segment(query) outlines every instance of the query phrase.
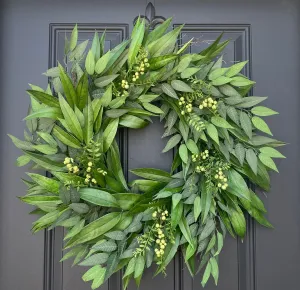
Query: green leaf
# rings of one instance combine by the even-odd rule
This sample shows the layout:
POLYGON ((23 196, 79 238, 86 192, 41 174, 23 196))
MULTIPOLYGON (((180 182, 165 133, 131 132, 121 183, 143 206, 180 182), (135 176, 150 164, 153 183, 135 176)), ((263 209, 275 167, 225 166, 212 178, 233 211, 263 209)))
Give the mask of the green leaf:
POLYGON ((27 90, 27 91, 30 95, 31 96, 38 101, 48 106, 52 107, 59 108, 59 103, 57 98, 53 96, 43 92, 34 90, 27 90))
POLYGON ((163 36, 170 25, 172 18, 167 18, 162 24, 158 25, 157 25, 155 29, 151 31, 147 37, 146 42, 146 44, 150 43, 158 39, 163 36))
POLYGON ((21 156, 19 156, 16 161, 16 166, 20 167, 23 166, 27 165, 31 160, 29 156, 23 155, 21 156))
POLYGON ((228 70, 226 74, 227 77, 232 77, 238 74, 244 67, 248 62, 249 61, 245 61, 243 62, 237 63, 228 68, 228 70))
POLYGON ((248 79, 244 77, 234 77, 233 79, 232 77, 230 84, 236 87, 242 87, 251 85, 255 84, 255 82, 248 79))
POLYGON ((248 199, 249 194, 249 190, 247 185, 243 177, 236 171, 232 169, 230 169, 227 174, 228 178, 228 184, 229 186, 227 190, 228 191, 233 194, 239 197, 248 199))
POLYGON ((106 207, 119 207, 117 201, 114 197, 114 196, 107 192, 102 190, 91 188, 82 188, 79 190, 80 198, 90 203, 101 206, 106 207))
POLYGON ((261 131, 270 135, 273 136, 273 135, 270 130, 267 124, 264 120, 259 117, 254 116, 252 119, 252 122, 255 127, 256 128, 261 131))
POLYGON ((252 107, 259 103, 260 103, 268 98, 266 97, 258 97, 252 96, 250 97, 246 97, 242 98, 242 102, 238 103, 236 106, 240 108, 247 108, 252 107))
POLYGON ((189 150, 194 154, 199 154, 199 149, 197 145, 194 140, 190 139, 188 141, 187 139, 186 145, 189 150))
POLYGON ((59 77, 59 68, 57 67, 53 67, 49 69, 44 73, 42 73, 48 77, 53 77, 51 78, 58 77, 59 77))
POLYGON ((129 171, 138 176, 155 181, 166 182, 166 183, 170 182, 172 178, 168 172, 159 169, 149 168, 140 168, 136 169, 133 169, 129 171))
POLYGON ((121 117, 120 122, 119 124, 122 126, 134 129, 138 129, 143 128, 149 124, 148 122, 138 117, 131 115, 126 114, 121 117))
POLYGON ((69 57, 70 61, 74 61, 75 59, 79 61, 81 60, 84 54, 86 48, 88 44, 89 40, 85 40, 87 41, 84 41, 77 45, 73 51, 69 54, 69 57))
POLYGON ((251 140, 252 137, 252 124, 250 119, 247 113, 246 113, 242 111, 240 113, 240 120, 241 126, 244 131, 251 140))
POLYGON ((106 232, 105 236, 111 239, 116 240, 121 240, 119 241, 126 239, 126 236, 124 232, 120 231, 112 231, 107 233, 106 232))
POLYGON ((191 68, 186 68, 181 74, 181 78, 186 79, 186 78, 190 78, 193 75, 197 73, 200 69, 200 68, 193 67, 191 68))
POLYGON ((238 125, 239 125, 239 117, 237 111, 234 107, 230 106, 228 106, 226 112, 230 119, 238 125))
POLYGON ((64 167, 64 164, 60 162, 52 161, 52 160, 48 158, 43 156, 43 155, 26 151, 24 153, 31 158, 31 160, 35 162, 35 163, 48 170, 58 171, 62 171, 64 167))
POLYGON ((72 238, 67 244, 66 248, 69 248, 74 246, 94 239, 104 234, 114 227, 120 220, 121 216, 121 214, 117 212, 113 212, 105 215, 94 221, 83 228, 81 232, 72 238))
POLYGON ((283 155, 277 150, 271 147, 263 147, 259 149, 261 153, 262 153, 270 157, 275 158, 287 158, 283 155))
POLYGON ((55 137, 59 139, 62 143, 73 148, 81 148, 81 145, 79 141, 74 137, 65 131, 61 128, 59 126, 55 125, 53 128, 52 132, 55 137))
POLYGON ((204 185, 201 192, 201 210, 203 214, 202 217, 202 223, 204 223, 208 215, 211 205, 212 198, 212 194, 211 190, 204 185))
POLYGON ((171 53, 174 49, 174 47, 177 41, 177 38, 183 26, 180 26, 165 34, 161 37, 155 41, 151 42, 148 46, 148 50, 150 55, 153 57, 171 53))
POLYGON ((128 276, 132 274, 133 273, 134 273, 136 262, 137 257, 136 259, 136 257, 132 257, 130 261, 128 262, 128 266, 127 264, 126 270, 123 276, 123 279, 128 276))
POLYGON ((79 110, 82 110, 84 108, 88 101, 89 88, 89 84, 88 77, 87 73, 84 73, 80 79, 76 88, 76 93, 78 97, 78 106, 79 110))
POLYGON ((92 280, 96 278, 98 276, 104 275, 103 274, 103 268, 99 265, 95 265, 95 266, 89 269, 82 277, 83 281, 87 282, 92 280))
POLYGON ((181 193, 176 193, 172 195, 172 207, 175 208, 178 204, 182 197, 181 193))
POLYGON ((26 117, 25 116, 24 120, 28 120, 40 118, 48 118, 56 120, 63 117, 62 112, 60 108, 52 107, 46 107, 33 112, 26 117))
POLYGON ((117 193, 112 196, 117 200, 117 202, 123 210, 128 210, 136 203, 140 200, 142 196, 140 194, 130 193, 117 193))
POLYGON ((134 278, 138 278, 143 273, 145 265, 145 260, 143 256, 141 255, 139 255, 136 259, 134 273, 134 278))
POLYGON ((241 98, 241 95, 231 86, 227 84, 226 84, 222 86, 219 86, 218 88, 221 92, 223 94, 229 97, 241 98))
POLYGON ((96 87, 104 87, 108 85, 115 79, 120 75, 117 74, 112 74, 114 75, 109 75, 100 77, 96 79, 95 80, 94 82, 96 87))
POLYGON ((116 250, 117 248, 117 246, 115 242, 113 241, 107 240, 109 241, 105 241, 99 244, 93 246, 92 248, 95 250, 105 252, 112 252, 116 250))
POLYGON ((111 85, 109 86, 108 86, 106 90, 100 100, 101 100, 101 104, 105 107, 107 107, 111 101, 112 99, 112 85, 111 85))
POLYGON ((219 269, 217 261, 215 257, 211 257, 213 258, 210 258, 209 262, 211 265, 211 275, 213 276, 215 283, 216 286, 218 283, 219 273, 219 269))
POLYGON ((252 107, 251 111, 254 115, 261 116, 269 116, 274 115, 279 113, 269 108, 262 106, 258 106, 253 108, 252 107))
POLYGON ((122 97, 118 97, 112 100, 109 105, 110 108, 116 109, 120 107, 125 103, 127 96, 120 96, 122 97))
POLYGON ((208 263, 204 272, 203 277, 201 283, 201 284, 203 288, 206 284, 211 274, 211 263, 208 263))
POLYGON ((72 31, 70 39, 70 41, 69 45, 70 51, 73 51, 75 48, 77 44, 78 36, 78 28, 77 24, 76 24, 72 31))
POLYGON ((83 203, 73 203, 68 206, 76 212, 76 213, 80 214, 84 214, 88 212, 89 210, 89 206, 87 204, 83 203))
POLYGON ((217 252, 213 255, 215 256, 219 255, 223 247, 223 243, 224 243, 223 239, 223 235, 219 232, 217 232, 217 252))
POLYGON ((178 67, 177 71, 180 73, 181 73, 186 69, 187 69, 189 65, 192 60, 192 56, 188 54, 183 56, 182 56, 178 65, 178 67))
POLYGON ((144 108, 147 110, 156 114, 162 114, 163 112, 160 108, 156 106, 146 102, 147 103, 143 103, 144 108))
POLYGON ((256 176, 257 172, 257 157, 255 153, 252 149, 247 149, 246 154, 246 159, 251 169, 254 173, 256 176))
POLYGON ((95 254, 89 257, 79 264, 81 266, 92 266, 104 264, 107 260, 109 255, 106 253, 97 253, 99 254, 95 254))
POLYGON ((94 279, 91 287, 93 290, 98 288, 104 283, 106 274, 107 272, 106 268, 101 268, 97 275, 94 279))
POLYGON ((108 52, 101 57, 97 62, 95 66, 95 71, 97 74, 101 74, 105 69, 106 68, 108 63, 111 56, 111 52, 110 51, 108 52))
POLYGON ((211 121, 215 126, 223 128, 233 128, 226 120, 221 117, 217 116, 213 116, 211 119, 211 121))
POLYGON ((171 85, 176 91, 185 92, 193 92, 193 90, 189 85, 184 82, 180 80, 173 80, 171 81, 171 85))
POLYGON ((238 143, 235 147, 235 152, 236 156, 239 161, 241 165, 243 165, 245 157, 245 153, 246 154, 244 146, 240 143, 238 143))
POLYGON ((207 246, 207 248, 205 252, 206 255, 215 245, 216 241, 216 236, 214 233, 210 240, 207 246))
POLYGON ((276 165, 270 156, 267 155, 263 153, 260 153, 258 157, 259 157, 260 161, 266 166, 271 169, 272 169, 277 172, 279 172, 276 165))
POLYGON ((163 55, 161 56, 155 57, 150 59, 149 62, 150 66, 150 70, 157 70, 163 67, 164 67, 178 58, 178 55, 163 55))
POLYGON ((143 94, 145 95, 141 95, 138 99, 140 101, 144 103, 147 102, 151 102, 156 99, 159 95, 151 94, 143 94))
POLYGON ((33 180, 39 185, 43 188, 50 192, 57 194, 59 193, 59 182, 55 180, 52 178, 48 178, 48 177, 37 174, 32 173, 28 173, 28 174, 32 180, 33 180))
POLYGON ((71 80, 67 74, 66 73, 63 67, 59 64, 58 65, 58 66, 60 70, 60 78, 63 88, 65 95, 69 105, 72 107, 74 107, 74 105, 78 105, 77 99, 77 95, 74 87, 71 80))
POLYGON ((93 75, 95 70, 95 57, 92 51, 93 50, 90 50, 87 55, 85 62, 85 66, 86 70, 89 75, 93 75))
POLYGON ((186 164, 188 161, 188 152, 187 148, 185 144, 181 144, 179 148, 179 154, 182 161, 186 164))
POLYGON ((167 83, 163 83, 161 86, 163 92, 167 95, 175 99, 178 99, 178 97, 175 91, 172 86, 167 83))
POLYGON ((228 69, 229 68, 216 68, 215 70, 214 68, 208 76, 208 79, 212 81, 224 75, 228 69))
POLYGON ((136 57, 139 51, 144 37, 145 29, 145 24, 144 20, 140 20, 140 18, 136 23, 131 36, 131 43, 129 47, 128 56, 128 60, 129 68, 131 68, 136 61, 136 57))
POLYGON ((218 144, 219 144, 219 139, 218 132, 216 128, 213 124, 208 124, 206 128, 206 130, 210 138, 218 144))
POLYGON ((55 140, 49 133, 45 132, 37 132, 38 136, 40 137, 50 145, 53 147, 56 147, 57 146, 57 142, 55 140))
POLYGON ((177 135, 172 136, 168 141, 165 147, 162 151, 164 153, 175 147, 181 140, 181 138, 182 138, 180 134, 175 134, 177 135))
POLYGON ((60 93, 59 96, 59 100, 60 106, 64 116, 65 121, 68 127, 77 138, 81 141, 83 140, 83 133, 79 122, 75 113, 60 93))
POLYGON ((93 53, 93 54, 95 57, 95 61, 97 61, 100 57, 100 48, 99 37, 97 31, 95 31, 94 37, 92 43, 91 49, 93 53))
POLYGON ((71 238, 79 233, 83 228, 85 224, 85 220, 83 219, 79 222, 81 223, 78 223, 69 231, 68 232, 64 238, 64 240, 70 239, 71 238))
POLYGON ((246 230, 246 221, 243 213, 239 207, 238 208, 237 210, 233 209, 232 208, 231 215, 230 214, 229 217, 231 223, 234 230, 237 235, 243 238, 245 236, 246 230))
POLYGON ((172 209, 171 216, 171 224, 173 229, 175 229, 179 222, 182 218, 183 210, 183 205, 182 201, 179 201, 179 202, 176 207, 172 209))
POLYGON ((38 145, 34 145, 33 148, 38 151, 45 154, 46 155, 52 155, 57 153, 57 147, 53 147, 47 144, 40 144, 38 145))
POLYGON ((110 57, 108 62, 104 71, 104 73, 107 72, 113 65, 112 71, 114 71, 115 69, 116 72, 120 70, 121 69, 120 64, 120 63, 116 63, 120 56, 123 55, 123 59, 121 60, 121 64, 125 65, 124 64, 128 57, 128 50, 124 51, 129 42, 129 40, 122 42, 110 51, 110 57))
POLYGON ((110 255, 106 265, 107 270, 105 276, 105 281, 113 274, 118 264, 119 260, 118 254, 119 253, 115 252, 110 255))
POLYGON ((194 217, 196 223, 201 212, 201 201, 200 196, 197 196, 194 201, 194 217))
POLYGON ((116 135, 118 127, 119 121, 119 120, 117 117, 116 119, 112 119, 109 123, 105 130, 104 129, 103 138, 104 142, 103 147, 103 151, 106 152, 110 147, 116 135))
POLYGON ((35 151, 35 148, 34 150, 33 145, 32 143, 27 141, 23 141, 9 134, 7 135, 9 136, 16 147, 22 150, 33 151, 35 151))
POLYGON ((179 221, 179 227, 181 231, 181 232, 185 238, 191 246, 193 249, 194 247, 194 245, 192 241, 191 233, 189 227, 185 218, 179 221))
POLYGON ((220 86, 228 83, 231 82, 232 79, 228 77, 222 76, 219 77, 211 82, 212 85, 215 86, 220 86))
POLYGON ((87 105, 84 109, 83 111, 84 119, 84 125, 83 132, 85 143, 88 144, 93 137, 93 131, 94 117, 92 105, 91 101, 89 100, 87 105))

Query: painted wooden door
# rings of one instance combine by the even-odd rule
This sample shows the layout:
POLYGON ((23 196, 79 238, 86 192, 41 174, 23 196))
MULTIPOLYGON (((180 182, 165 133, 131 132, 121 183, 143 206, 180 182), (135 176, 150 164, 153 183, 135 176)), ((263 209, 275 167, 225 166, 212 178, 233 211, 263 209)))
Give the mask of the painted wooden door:
MULTIPOLYGON (((269 95, 267 105, 282 113, 279 117, 269 119, 271 127, 278 138, 291 143, 282 151, 289 158, 279 163, 280 175, 272 174, 272 191, 267 195, 260 193, 269 211, 269 220, 275 225, 275 230, 268 230, 254 224, 252 220, 248 218, 248 232, 244 241, 227 238, 220 262, 221 273, 218 287, 208 283, 205 289, 234 290, 264 290, 299 289, 297 276, 300 268, 300 225, 299 220, 300 200, 298 191, 300 170, 297 164, 299 157, 298 145, 300 134, 298 128, 300 111, 299 90, 300 68, 299 53, 300 49, 299 32, 300 7, 297 0, 155 0, 156 14, 150 9, 145 15, 158 21, 173 15, 173 27, 186 23, 178 41, 183 43, 194 37, 197 43, 190 48, 194 52, 203 49, 223 31, 225 39, 232 39, 231 44, 226 48, 224 58, 227 63, 250 59, 245 73, 257 81, 253 95, 269 95)), ((1 174, 0 231, 0 289, 82 290, 89 289, 89 285, 82 282, 81 275, 85 269, 80 267, 71 267, 70 262, 59 263, 62 253, 62 233, 60 229, 32 236, 29 231, 33 217, 26 215, 29 209, 18 201, 14 196, 22 195, 25 188, 18 180, 24 174, 13 166, 18 153, 5 135, 8 132, 21 137, 24 126, 19 120, 26 115, 29 101, 25 94, 28 82, 46 84, 47 79, 40 76, 40 72, 62 60, 65 35, 69 35, 74 24, 79 23, 79 40, 92 38, 94 31, 107 34, 106 49, 112 48, 129 36, 134 18, 140 14, 144 15, 147 1, 133 0, 129 1, 115 0, 106 1, 80 0, 43 1, 25 0, 3 0, 0 5, 1 27, 1 107, 1 174)), ((119 133, 124 168, 127 173, 130 168, 143 167, 153 167, 169 169, 173 154, 160 154, 166 140, 161 139, 164 125, 153 119, 153 124, 142 130, 130 130, 119 133)), ((153 269, 147 272, 141 284, 141 289, 191 290, 201 289, 200 276, 191 279, 179 254, 169 267, 165 278, 160 276, 153 278, 153 269)), ((100 289, 111 290, 122 289, 120 274, 116 274, 100 289)), ((137 289, 132 283, 128 289, 137 289)), ((129 180, 133 177, 128 173, 129 180)))

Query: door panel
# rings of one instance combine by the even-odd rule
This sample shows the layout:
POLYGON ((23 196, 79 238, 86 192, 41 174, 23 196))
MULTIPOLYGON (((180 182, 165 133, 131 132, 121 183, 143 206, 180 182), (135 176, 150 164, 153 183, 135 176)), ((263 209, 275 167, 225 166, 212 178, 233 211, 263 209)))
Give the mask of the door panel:
MULTIPOLYGON (((298 128, 300 102, 298 94, 300 88, 299 49, 299 24, 300 8, 297 0, 155 0, 156 13, 166 18, 174 15, 173 25, 186 24, 179 41, 183 44, 193 36, 197 40, 190 50, 196 52, 202 49, 223 30, 225 39, 231 38, 233 42, 226 48, 224 59, 227 64, 239 60, 250 59, 246 73, 257 81, 253 95, 269 95, 266 105, 281 113, 278 117, 269 117, 270 127, 278 138, 291 144, 282 151, 289 158, 278 163, 280 175, 272 174, 272 189, 270 194, 259 193, 269 211, 269 218, 276 230, 268 230, 254 224, 252 220, 248 219, 248 232, 244 241, 234 240, 228 236, 220 259, 220 278, 218 288, 211 283, 205 289, 260 290, 298 289, 298 270, 300 266, 300 234, 299 217, 300 201, 298 195, 300 169, 296 162, 299 158, 298 144, 300 137, 298 128)), ((41 1, 28 0, 24 1, 4 0, 1 4, 1 51, 1 133, 4 140, 1 145, 1 180, 2 187, 0 209, 0 289, 87 290, 91 286, 81 281, 81 275, 85 268, 71 266, 69 262, 59 263, 62 253, 62 233, 60 229, 33 236, 28 232, 33 218, 26 215, 28 207, 20 204, 14 195, 21 195, 25 189, 16 179, 23 176, 22 170, 16 170, 13 164, 19 153, 5 136, 7 132, 20 137, 24 127, 19 121, 20 116, 25 116, 29 102, 25 95, 27 82, 46 85, 47 80, 39 75, 48 68, 48 53, 51 67, 58 60, 63 63, 63 51, 65 34, 69 36, 73 23, 80 23, 80 39, 92 38, 95 30, 102 33, 106 27, 107 35, 106 49, 112 48, 128 36, 128 29, 132 30, 132 21, 138 14, 144 14, 146 1, 135 0, 127 1, 116 0, 106 1, 81 0, 41 1), (49 26, 50 22, 50 49, 48 52, 49 26), (46 258, 43 262, 43 250, 46 258)), ((155 167, 168 170, 173 157, 172 153, 160 154, 166 141, 160 138, 163 133, 163 124, 153 119, 153 124, 142 130, 121 131, 119 141, 125 170, 140 167, 155 167)), ((179 254, 167 270, 167 277, 158 276, 152 279, 153 269, 147 270, 140 289, 193 290, 202 289, 199 275, 192 280, 179 254)), ((121 274, 117 274, 100 289, 121 290, 121 274)), ((128 289, 137 289, 133 282, 128 289)), ((134 177, 128 173, 128 180, 134 177)))

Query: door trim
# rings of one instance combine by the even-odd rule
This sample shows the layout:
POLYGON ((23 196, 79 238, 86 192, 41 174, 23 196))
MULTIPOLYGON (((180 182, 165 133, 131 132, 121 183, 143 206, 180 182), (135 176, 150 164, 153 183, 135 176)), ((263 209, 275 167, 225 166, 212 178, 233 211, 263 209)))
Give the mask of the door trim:
MULTIPOLYGON (((62 251, 63 233, 62 229, 54 229, 52 230, 45 230, 44 237, 44 269, 43 290, 63 290, 63 266, 61 262, 59 262, 62 257, 62 251)), ((49 57, 48 64, 49 68, 57 66, 58 56, 58 38, 67 33, 71 33, 76 23, 51 23, 49 26, 49 57)), ((82 24, 78 24, 78 28, 79 32, 88 32, 93 33, 96 31, 100 33, 106 32, 106 35, 114 35, 122 41, 129 37, 129 25, 120 23, 93 23, 84 23, 82 24)), ((127 173, 127 130, 123 130, 119 132, 119 140, 120 152, 124 168, 127 173)), ((122 289, 121 280, 122 277, 119 272, 113 280, 108 282, 108 290, 122 289)))

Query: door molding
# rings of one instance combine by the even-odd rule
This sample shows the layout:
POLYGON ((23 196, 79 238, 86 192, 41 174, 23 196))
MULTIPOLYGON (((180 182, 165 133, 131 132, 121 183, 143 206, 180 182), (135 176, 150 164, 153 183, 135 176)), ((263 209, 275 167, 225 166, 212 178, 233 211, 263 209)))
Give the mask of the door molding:
MULTIPOLYGON (((223 31, 225 37, 232 38, 234 49, 234 61, 250 60, 244 74, 251 78, 252 73, 251 64, 252 51, 251 46, 251 29, 250 25, 244 24, 186 24, 182 30, 179 41, 179 45, 183 44, 186 34, 189 38, 193 35, 205 35, 206 33, 219 35, 223 31)), ((43 290, 63 290, 63 265, 59 261, 62 257, 62 253, 63 233, 61 229, 53 229, 55 230, 45 231, 44 246, 44 277, 43 290)), ((247 215, 247 235, 243 243, 240 239, 237 240, 238 286, 239 290, 256 290, 255 262, 256 230, 254 221, 247 215)), ((61 45, 66 34, 70 34, 75 23, 65 23, 63 24, 55 23, 49 25, 49 68, 57 65, 57 61, 63 62, 64 60, 62 55, 63 49, 61 45)), ((129 34, 129 28, 128 24, 98 24, 78 24, 79 33, 94 33, 94 31, 103 32, 105 31, 109 42, 119 42, 127 38, 129 34)), ((181 255, 178 255, 174 261, 174 280, 175 290, 187 290, 192 289, 192 280, 189 275, 182 270, 183 264, 181 255)), ((128 173, 128 132, 126 128, 119 131, 118 140, 122 164, 126 180, 128 173)), ((122 290, 121 273, 116 273, 113 278, 108 281, 108 290, 122 290)), ((177 27, 182 24, 174 24, 173 27, 177 27)))
MULTIPOLYGON (((57 228, 49 231, 45 230, 44 236, 44 269, 43 290, 63 290, 63 265, 59 262, 62 257, 63 237, 63 232, 61 228, 57 228)), ((57 61, 64 62, 64 58, 62 54, 64 50, 62 46, 66 35, 70 35, 74 26, 77 23, 51 23, 49 26, 49 57, 48 64, 49 68, 53 67, 57 65, 57 61)), ((129 24, 113 23, 84 23, 82 24, 78 24, 79 38, 80 42, 80 34, 84 33, 85 34, 89 33, 92 34, 96 31, 102 34, 105 30, 106 36, 106 41, 108 41, 110 46, 114 46, 129 37, 129 24)), ((124 168, 127 168, 127 130, 119 131, 119 144, 124 168)), ((108 290, 122 289, 121 280, 122 277, 119 272, 112 280, 108 282, 108 290)), ((82 39, 85 40, 89 38, 85 37, 82 39)))
MULTIPOLYGON (((247 24, 185 24, 181 32, 179 43, 179 47, 185 42, 184 39, 188 34, 187 40, 194 36, 201 36, 195 39, 201 46, 201 42, 205 40, 205 34, 216 34, 217 37, 223 32, 226 39, 230 38, 234 46, 234 61, 241 61, 250 60, 244 71, 245 75, 250 78, 252 77, 252 45, 251 41, 252 37, 251 32, 251 25, 247 24)), ((244 241, 237 239, 237 252, 238 274, 238 290, 256 290, 256 270, 255 259, 256 251, 255 253, 256 243, 256 225, 253 219, 247 214, 246 218, 247 222, 247 233, 244 241)), ((183 290, 193 289, 193 282, 189 275, 185 275, 183 274, 181 286, 183 290)), ((174 28, 183 24, 179 23, 173 25, 174 28)))

